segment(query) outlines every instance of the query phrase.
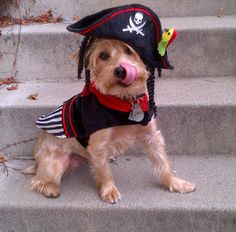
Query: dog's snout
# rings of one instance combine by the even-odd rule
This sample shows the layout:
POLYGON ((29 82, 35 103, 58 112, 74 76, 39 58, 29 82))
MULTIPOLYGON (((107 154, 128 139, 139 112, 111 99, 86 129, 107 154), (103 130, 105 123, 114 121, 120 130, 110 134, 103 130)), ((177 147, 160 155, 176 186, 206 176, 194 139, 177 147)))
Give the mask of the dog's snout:
POLYGON ((137 80, 138 75, 136 67, 132 64, 128 63, 121 63, 118 68, 117 66, 114 71, 114 75, 118 80, 120 82, 124 84, 128 85, 132 84, 135 80, 137 80))
POLYGON ((121 67, 123 66, 118 66, 120 67, 115 68, 114 73, 115 76, 120 79, 124 79, 126 75, 126 71, 125 68, 121 67))

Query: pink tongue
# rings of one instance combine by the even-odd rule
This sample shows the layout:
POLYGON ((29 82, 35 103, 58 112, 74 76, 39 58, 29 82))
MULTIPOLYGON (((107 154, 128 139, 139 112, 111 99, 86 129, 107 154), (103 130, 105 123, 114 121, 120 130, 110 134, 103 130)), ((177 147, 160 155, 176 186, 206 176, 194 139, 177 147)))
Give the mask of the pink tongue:
POLYGON ((126 73, 126 74, 125 78, 120 81, 123 83, 129 85, 133 83, 137 78, 137 72, 136 67, 128 63, 121 63, 121 67, 123 67, 125 69, 126 73))

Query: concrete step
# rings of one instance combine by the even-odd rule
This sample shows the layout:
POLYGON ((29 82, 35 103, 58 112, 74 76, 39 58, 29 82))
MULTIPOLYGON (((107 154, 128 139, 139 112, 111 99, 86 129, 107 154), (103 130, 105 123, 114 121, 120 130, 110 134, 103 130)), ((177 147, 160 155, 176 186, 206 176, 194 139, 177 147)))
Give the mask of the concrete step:
MULTIPOLYGON (((236 77, 203 77, 201 78, 180 78, 158 79, 156 85, 156 95, 155 97, 158 108, 158 116, 157 121, 166 139, 169 154, 192 154, 196 155, 205 154, 227 154, 236 153, 236 77)), ((32 82, 20 83, 17 90, 13 91, 8 91, 2 87, 0 90, 0 123, 1 127, 0 140, 0 150, 6 154, 10 155, 32 155, 33 147, 36 138, 39 131, 35 126, 36 119, 43 114, 49 112, 65 100, 80 92, 84 83, 79 81, 68 83, 42 83, 32 82), (27 99, 27 96, 34 93, 38 93, 38 100, 35 101, 27 99)))
POLYGON ((9 4, 2 5, 2 13, 9 13, 15 16, 19 16, 19 9, 22 16, 39 15, 51 8, 54 12, 65 17, 73 18, 75 16, 83 17, 101 10, 103 9, 120 5, 135 3, 143 4, 151 8, 158 13, 158 15, 166 17, 192 16, 215 15, 221 14, 219 15, 236 14, 236 4, 234 0, 223 0, 225 1, 217 0, 197 0, 199 1, 191 0, 173 0, 175 1, 167 0, 152 1, 138 0, 114 0, 110 1, 104 0, 99 0, 95 1, 91 0, 84 1, 66 0, 53 0, 49 1, 45 0, 25 0, 21 2, 20 7, 15 7, 9 4))
MULTIPOLYGON (((197 188, 195 192, 190 194, 183 194, 171 193, 163 189, 158 183, 158 179, 152 175, 150 163, 144 155, 130 155, 118 157, 116 163, 111 165, 117 186, 122 195, 122 200, 113 206, 103 202, 99 199, 93 178, 88 165, 83 166, 71 176, 66 176, 62 181, 62 195, 56 199, 50 199, 29 191, 24 186, 26 182, 25 176, 9 168, 9 177, 5 174, 0 166, 0 231, 11 231, 24 232, 28 231, 39 232, 43 231, 48 232, 96 231, 133 232, 191 232, 207 232, 211 231, 218 232, 236 232, 236 203, 235 199, 236 191, 236 155, 206 155, 198 156, 180 155, 171 157, 176 174, 196 184, 197 188)), ((23 160, 19 161, 11 160, 6 165, 16 168, 24 168, 28 166, 28 161, 23 160)))
MULTIPOLYGON (((77 34, 66 32, 66 24, 48 24, 46 25, 33 25, 9 28, 3 28, 2 31, 0 50, 3 55, 0 61, 0 77, 11 75, 16 72, 19 79, 23 81, 27 80, 54 81, 76 80, 76 73, 77 67, 69 57, 72 52, 78 49, 81 38, 77 34), (16 64, 13 69, 13 64, 16 59, 16 64), (18 50, 18 54, 16 57, 16 50, 18 50)), ((236 44, 236 15, 234 16, 226 16, 222 18, 217 18, 216 16, 202 17, 170 18, 163 18, 163 28, 168 27, 176 27, 179 32, 179 36, 176 41, 169 49, 169 58, 175 66, 175 71, 163 71, 163 76, 183 77, 220 76, 236 76, 236 65, 235 67, 236 54, 235 50, 236 44)))

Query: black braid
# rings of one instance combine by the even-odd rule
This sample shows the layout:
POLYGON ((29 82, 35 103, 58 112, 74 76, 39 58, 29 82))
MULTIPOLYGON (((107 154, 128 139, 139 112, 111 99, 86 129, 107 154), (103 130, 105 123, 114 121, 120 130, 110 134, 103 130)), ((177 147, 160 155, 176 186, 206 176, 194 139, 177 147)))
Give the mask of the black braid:
MULTIPOLYGON (((90 84, 90 70, 88 68, 89 61, 89 57, 85 57, 84 60, 85 58, 84 64, 85 62, 84 68, 85 66, 85 81, 86 91, 89 92, 90 84)), ((86 47, 86 51, 90 48, 95 38, 94 37, 90 37, 89 41, 88 42, 86 47)))
POLYGON ((149 67, 150 74, 147 81, 147 85, 149 97, 149 108, 150 106, 153 111, 154 115, 154 117, 157 117, 157 109, 154 98, 155 84, 155 68, 153 67, 149 67))
POLYGON ((87 69, 85 71, 85 82, 86 92, 88 93, 89 92, 90 84, 90 71, 91 70, 87 69))
POLYGON ((86 36, 83 40, 80 47, 79 57, 78 70, 78 78, 81 79, 81 75, 83 71, 84 67, 85 69, 85 79, 86 89, 87 93, 89 91, 90 81, 90 70, 88 69, 88 65, 89 61, 87 56, 86 58, 86 53, 92 44, 95 38, 86 36))
POLYGON ((158 73, 158 77, 161 77, 162 75, 162 69, 161 68, 157 68, 158 73))
POLYGON ((77 74, 78 79, 81 79, 81 75, 83 71, 84 67, 84 57, 86 52, 87 44, 90 38, 91 37, 85 37, 82 42, 79 49, 79 60, 77 74))

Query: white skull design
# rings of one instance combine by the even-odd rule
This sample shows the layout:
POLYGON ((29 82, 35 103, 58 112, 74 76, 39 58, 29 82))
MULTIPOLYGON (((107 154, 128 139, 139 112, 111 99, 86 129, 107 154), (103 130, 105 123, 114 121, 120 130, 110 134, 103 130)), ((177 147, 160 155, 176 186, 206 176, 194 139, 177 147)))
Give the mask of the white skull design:
POLYGON ((136 24, 137 25, 141 24, 143 19, 143 14, 139 12, 138 12, 135 14, 134 21, 136 24))

